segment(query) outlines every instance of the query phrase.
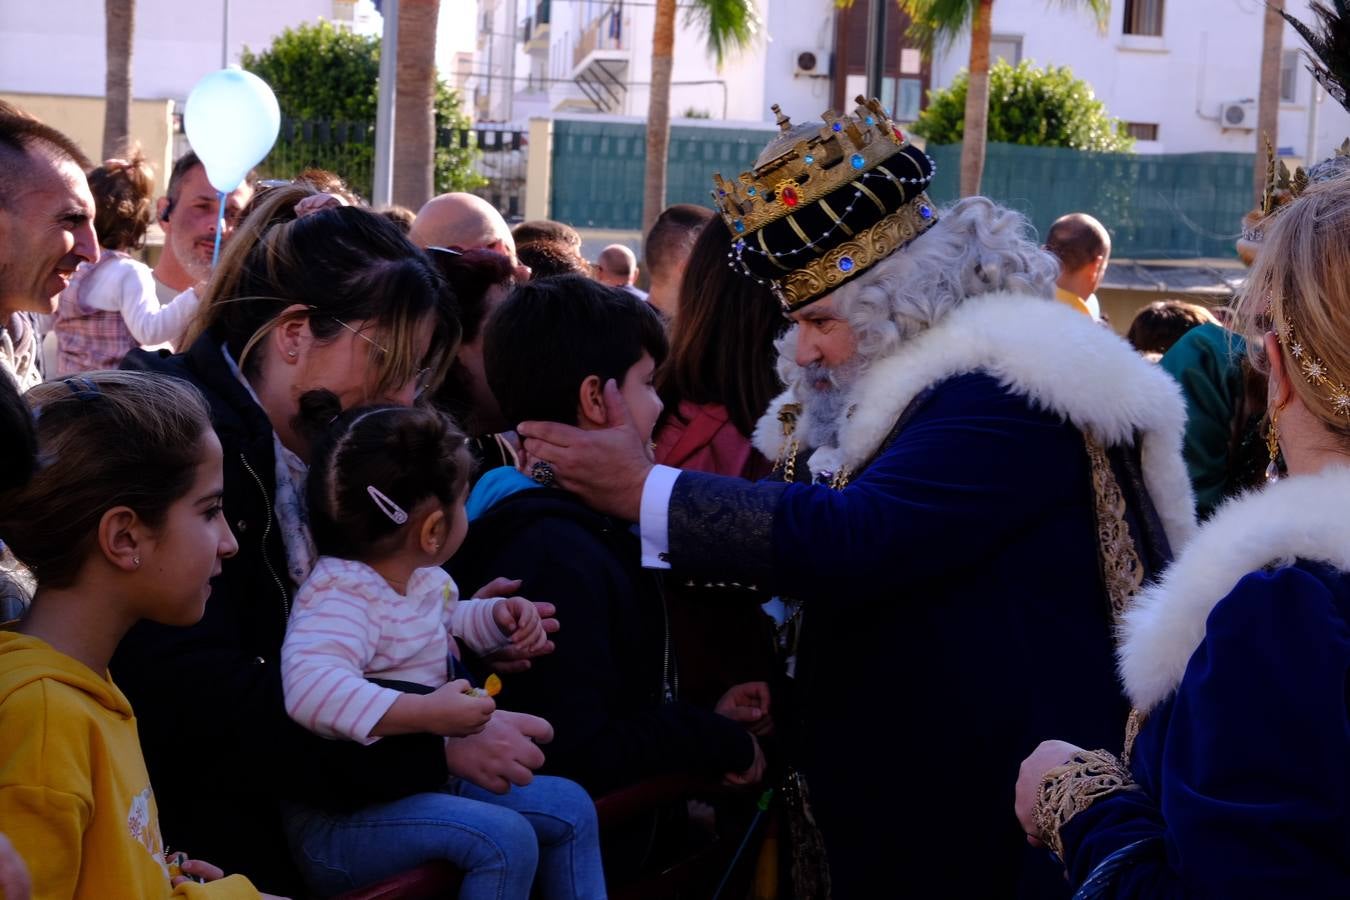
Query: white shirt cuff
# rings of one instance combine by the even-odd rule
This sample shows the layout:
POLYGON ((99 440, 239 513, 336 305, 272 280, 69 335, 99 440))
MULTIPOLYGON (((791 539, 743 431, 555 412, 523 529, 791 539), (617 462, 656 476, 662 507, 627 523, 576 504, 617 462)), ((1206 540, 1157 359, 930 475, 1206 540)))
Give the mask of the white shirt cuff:
POLYGON ((670 498, 676 481, 681 473, 679 469, 658 464, 652 468, 644 483, 640 512, 640 531, 643 567, 654 569, 669 569, 668 554, 669 547, 668 524, 668 514, 670 498))

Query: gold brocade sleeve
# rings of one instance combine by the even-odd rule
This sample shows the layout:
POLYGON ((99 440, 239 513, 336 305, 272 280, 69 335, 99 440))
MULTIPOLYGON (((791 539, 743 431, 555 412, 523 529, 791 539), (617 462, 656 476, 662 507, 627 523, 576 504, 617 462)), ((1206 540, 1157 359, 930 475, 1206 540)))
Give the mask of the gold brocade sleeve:
POLYGON ((1039 835, 1063 861, 1064 850, 1059 830, 1076 815, 1100 799, 1124 791, 1138 790, 1126 768, 1111 754, 1104 750, 1076 752, 1067 763, 1047 771, 1042 780, 1032 814, 1039 835))

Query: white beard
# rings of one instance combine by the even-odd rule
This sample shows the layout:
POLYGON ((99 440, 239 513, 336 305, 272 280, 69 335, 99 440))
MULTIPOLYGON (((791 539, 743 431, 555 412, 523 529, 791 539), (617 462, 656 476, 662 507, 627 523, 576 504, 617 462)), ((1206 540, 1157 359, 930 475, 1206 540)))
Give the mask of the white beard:
POLYGON ((867 367, 865 361, 856 356, 841 365, 830 368, 818 362, 799 369, 796 393, 802 405, 805 428, 799 436, 803 446, 811 448, 835 447, 838 439, 838 434, 850 411, 850 398, 855 385, 867 367))

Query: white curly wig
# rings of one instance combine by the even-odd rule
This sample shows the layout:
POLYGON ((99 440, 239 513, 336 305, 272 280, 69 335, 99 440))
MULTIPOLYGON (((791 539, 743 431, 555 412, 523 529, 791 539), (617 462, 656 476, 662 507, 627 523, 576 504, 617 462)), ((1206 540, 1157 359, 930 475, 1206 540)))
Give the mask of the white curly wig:
POLYGON ((1026 217, 980 196, 960 200, 942 213, 938 222, 927 232, 833 293, 836 312, 848 321, 857 339, 859 356, 869 361, 890 355, 898 343, 937 322, 966 298, 994 292, 1012 292, 1052 299, 1060 268, 1055 258, 1032 240, 1033 231, 1026 217))
MULTIPOLYGON (((1033 240, 1033 229, 1025 216, 980 196, 960 200, 940 213, 939 221, 922 235, 832 293, 836 312, 847 321, 857 341, 857 357, 864 369, 870 362, 892 355, 900 343, 937 322, 966 298, 994 292, 1012 292, 1051 299, 1059 273, 1058 261, 1033 240)), ((780 339, 779 373, 786 384, 794 384, 798 373, 794 358, 796 326, 780 339)))

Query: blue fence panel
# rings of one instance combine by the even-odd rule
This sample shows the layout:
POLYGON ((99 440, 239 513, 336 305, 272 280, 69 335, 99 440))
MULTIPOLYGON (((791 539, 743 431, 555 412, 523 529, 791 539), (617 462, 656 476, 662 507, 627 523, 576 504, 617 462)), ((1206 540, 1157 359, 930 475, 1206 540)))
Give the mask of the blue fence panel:
MULTIPOLYGON (((1086 212, 1101 220, 1113 236, 1113 255, 1124 258, 1221 258, 1235 256, 1234 243, 1240 231, 1242 217, 1252 208, 1253 154, 1209 153, 1161 155, 1086 153, 1065 148, 1042 148, 990 143, 981 186, 984 195, 1026 214, 1042 237, 1056 217, 1071 212, 1086 212)), ((929 146, 939 171, 929 192, 937 203, 950 203, 958 196, 961 145, 929 146)))
MULTIPOLYGON (((645 125, 638 123, 556 120, 554 124, 550 203, 550 217, 578 227, 636 230, 641 227, 646 148, 645 125)), ((751 168, 757 155, 773 135, 774 131, 708 127, 672 126, 668 156, 667 203, 692 203, 711 207, 712 174, 717 171, 730 178, 751 168)))

